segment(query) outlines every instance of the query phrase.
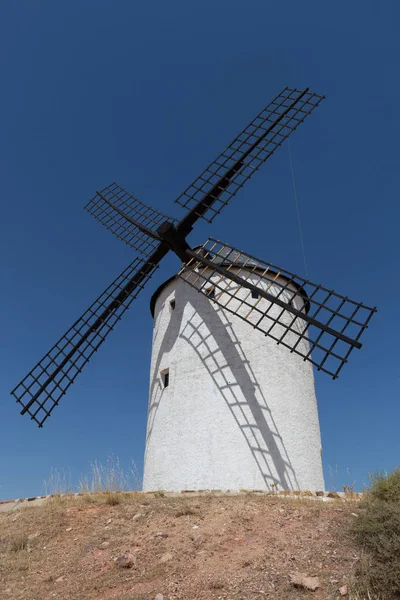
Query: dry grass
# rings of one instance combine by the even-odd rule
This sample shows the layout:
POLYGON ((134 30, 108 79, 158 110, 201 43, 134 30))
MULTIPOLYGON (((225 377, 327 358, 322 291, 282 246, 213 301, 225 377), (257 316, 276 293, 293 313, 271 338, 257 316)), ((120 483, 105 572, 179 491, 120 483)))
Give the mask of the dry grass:
POLYGON ((18 552, 27 548, 28 544, 28 537, 26 533, 24 532, 17 532, 16 534, 10 537, 9 542, 9 551, 12 552, 18 552))
POLYGON ((198 514, 195 508, 186 503, 178 507, 174 513, 176 517, 180 518, 178 517, 190 516, 198 514))
POLYGON ((366 592, 354 592, 349 595, 349 600, 383 600, 382 596, 373 595, 368 589, 366 592))
POLYGON ((51 469, 49 477, 43 484, 43 488, 45 495, 71 494, 75 492, 88 493, 112 492, 135 491, 141 489, 141 479, 135 464, 132 460, 129 469, 124 469, 121 465, 118 457, 111 455, 103 462, 96 460, 90 464, 88 473, 82 474, 76 484, 73 483, 73 477, 70 469, 51 469))
POLYGON ((78 485, 79 491, 84 492, 120 492, 129 490, 133 491, 141 488, 141 483, 138 471, 133 461, 128 471, 124 470, 121 465, 118 457, 109 456, 104 464, 97 460, 90 464, 90 471, 89 475, 82 476, 78 485))

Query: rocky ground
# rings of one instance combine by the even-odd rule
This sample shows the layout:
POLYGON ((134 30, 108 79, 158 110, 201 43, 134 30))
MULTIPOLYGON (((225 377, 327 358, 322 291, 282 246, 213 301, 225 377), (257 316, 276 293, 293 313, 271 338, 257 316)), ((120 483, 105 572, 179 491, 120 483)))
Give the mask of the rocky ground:
POLYGON ((234 496, 165 497, 161 494, 123 494, 110 493, 67 498, 53 498, 40 505, 0 514, 0 600, 201 600, 250 600, 310 598, 335 599, 351 595, 352 575, 359 556, 348 534, 348 528, 352 519, 357 518, 358 503, 339 499, 329 502, 312 499, 290 499, 271 496, 242 495, 234 496))

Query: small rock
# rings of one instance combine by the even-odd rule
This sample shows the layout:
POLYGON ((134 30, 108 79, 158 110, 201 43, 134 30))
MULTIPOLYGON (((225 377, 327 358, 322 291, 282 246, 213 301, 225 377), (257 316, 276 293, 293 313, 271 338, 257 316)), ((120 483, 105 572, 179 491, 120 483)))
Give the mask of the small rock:
POLYGON ((134 515, 132 519, 133 520, 135 521, 138 520, 144 516, 142 513, 138 513, 134 515))
POLYGON ((109 542, 105 541, 99 545, 99 549, 103 550, 109 547, 109 542))
POLYGON ((291 576, 291 583, 296 587, 301 587, 308 590, 313 591, 317 590, 320 586, 320 583, 317 577, 310 577, 303 573, 296 573, 291 576))
POLYGON ((324 491, 317 491, 316 494, 316 496, 321 497, 323 497, 325 493, 324 491))
POLYGON ((348 593, 348 589, 347 585, 343 585, 345 586, 340 587, 339 591, 341 595, 342 596, 346 596, 348 593))
POLYGON ((155 598, 155 600, 164 600, 164 596, 161 594, 157 594, 155 598))
POLYGON ((191 537, 192 540, 194 545, 196 548, 200 547, 203 542, 203 536, 200 534, 192 534, 191 537))
POLYGON ((166 533, 157 533, 153 536, 156 538, 168 538, 168 534, 166 533))
POLYGON ((351 513, 351 516, 356 517, 360 516, 359 515, 355 513, 351 513))
POLYGON ((165 554, 160 558, 160 562, 162 563, 165 563, 173 559, 173 555, 169 552, 165 554))
POLYGON ((72 527, 70 527, 66 529, 66 532, 68 532, 72 531, 72 527))
POLYGON ((329 492, 327 495, 328 498, 336 499, 340 499, 340 495, 336 492, 329 492))
POLYGON ((136 557, 129 553, 120 556, 114 559, 117 567, 120 568, 132 568, 136 563, 136 557))
POLYGON ((56 583, 60 583, 60 582, 64 581, 64 578, 65 577, 62 576, 58 577, 55 581, 56 583))
POLYGON ((34 532, 36 533, 32 533, 28 535, 28 542, 30 542, 37 538, 39 535, 40 537, 40 532, 34 532))
POLYGON ((107 524, 109 524, 113 521, 112 520, 110 517, 107 521, 107 524))
POLYGON ((197 525, 195 525, 191 528, 193 529, 197 529, 200 527, 197 525))

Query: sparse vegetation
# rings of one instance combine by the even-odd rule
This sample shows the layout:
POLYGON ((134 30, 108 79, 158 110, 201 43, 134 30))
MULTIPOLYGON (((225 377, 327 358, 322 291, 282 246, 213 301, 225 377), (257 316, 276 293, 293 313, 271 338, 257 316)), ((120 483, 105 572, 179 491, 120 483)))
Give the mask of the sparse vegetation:
POLYGON ((135 464, 132 460, 131 465, 128 470, 123 469, 118 458, 111 455, 106 458, 106 463, 96 460, 89 465, 89 473, 81 475, 78 482, 74 484, 71 470, 62 468, 61 469, 53 468, 51 469, 49 478, 43 482, 43 488, 46 495, 71 494, 76 492, 89 493, 94 493, 105 492, 103 493, 134 491, 141 489, 141 480, 135 464))
POLYGON ((165 493, 163 491, 159 490, 154 492, 154 497, 158 498, 162 498, 165 497, 165 493))
MULTIPOLYGON (((356 549, 348 537, 348 522, 357 505, 352 502, 319 502, 315 500, 285 499, 278 496, 228 496, 208 494, 203 496, 143 494, 118 491, 104 491, 79 495, 66 495, 12 512, 0 514, 0 600, 23 598, 30 600, 58 597, 70 600, 154 598, 157 593, 174 600, 227 599, 253 600, 265 597, 257 592, 262 589, 270 600, 294 600, 308 597, 305 592, 291 585, 290 576, 295 571, 317 575, 321 582, 320 600, 336 600, 341 586, 350 583, 356 549), (114 559, 127 553, 136 557, 135 565, 128 571, 117 568, 114 559), (8 541, 13 539, 15 547, 13 551, 8 541)), ((368 599, 361 595, 353 600, 368 599)))
MULTIPOLYGON (((148 494, 127 492, 140 486, 134 466, 129 473, 124 472, 117 459, 109 457, 104 465, 97 461, 91 464, 90 473, 79 481, 80 495, 72 494, 71 472, 52 470, 45 490, 54 494, 41 506, 20 509, 17 517, 12 517, 6 536, 0 537, 0 573, 15 574, 15 583, 21 576, 30 578, 31 569, 39 569, 48 547, 55 548, 73 541, 73 556, 91 556, 90 560, 100 560, 100 555, 92 554, 96 548, 106 557, 111 550, 102 550, 101 545, 112 548, 112 553, 134 545, 139 558, 144 551, 150 562, 139 563, 134 577, 138 585, 146 585, 156 581, 161 582, 178 568, 172 561, 160 565, 160 556, 173 550, 175 556, 182 543, 185 556, 205 555, 218 556, 217 562, 222 562, 236 549, 238 553, 238 570, 243 569, 243 582, 251 571, 251 579, 268 570, 278 586, 269 590, 274 598, 280 589, 281 598, 295 598, 300 593, 290 588, 288 576, 295 568, 305 572, 314 563, 314 570, 323 581, 323 598, 334 597, 335 590, 328 577, 331 548, 336 545, 334 581, 337 577, 337 558, 340 547, 343 561, 342 582, 349 586, 348 600, 389 600, 400 598, 400 468, 391 473, 373 476, 367 495, 360 505, 350 507, 358 496, 354 492, 354 485, 342 486, 347 495, 345 504, 339 498, 330 504, 293 498, 281 499, 275 493, 264 497, 249 493, 239 498, 223 498, 211 494, 200 497, 170 497, 161 490, 148 494), (253 556, 252 543, 260 534, 260 527, 275 548, 293 547, 289 554, 284 550, 280 560, 285 564, 287 556, 298 555, 285 565, 287 573, 276 571, 278 563, 269 567, 270 556, 265 557, 261 546, 253 556), (313 550, 322 530, 324 539, 320 549, 313 550), (351 529, 352 539, 346 533, 346 519, 352 521, 351 529), (301 541, 305 532, 309 541, 303 547, 301 541), (326 557, 320 562, 314 560, 321 553, 326 557), (322 525, 328 517, 330 521, 329 529, 322 525), (148 549, 146 540, 150 540, 154 548, 148 549), (73 524, 76 518, 81 524, 79 528, 73 524), (95 529, 99 518, 100 532, 95 529), (299 533, 291 538, 297 527, 299 533), (186 542, 181 536, 185 530, 186 542)), ((230 588, 231 583, 224 570, 228 565, 216 571, 213 558, 206 585, 213 597, 230 588)), ((54 581, 63 582, 65 577, 56 570, 42 580, 47 587, 54 581)), ((114 581, 111 558, 104 584, 114 581)), ((99 591, 98 583, 93 582, 92 591, 99 591)))
POLYGON ((72 482, 72 475, 70 469, 65 470, 64 468, 59 469, 51 468, 49 478, 43 482, 43 487, 45 495, 51 495, 70 493, 74 492, 72 482))
POLYGON ((122 499, 122 494, 118 492, 112 491, 108 491, 104 493, 105 499, 105 503, 111 506, 115 506, 121 503, 122 499))
POLYGON ((9 550, 10 552, 14 552, 16 553, 27 548, 28 544, 28 537, 26 533, 22 532, 18 532, 10 538, 9 543, 9 550))
POLYGON ((352 532, 357 543, 363 551, 356 573, 361 595, 366 596, 368 592, 375 598, 390 600, 400 597, 400 469, 396 469, 392 474, 379 474, 372 477, 369 492, 362 504, 362 509, 360 515, 353 523, 352 532))
POLYGON ((179 517, 195 515, 198 514, 196 510, 188 504, 183 504, 174 512, 175 516, 179 518, 179 517))
POLYGON ((360 484, 356 485, 357 483, 353 478, 350 469, 346 468, 344 472, 342 471, 340 472, 337 465, 334 466, 328 465, 327 471, 328 473, 328 480, 326 483, 329 490, 333 492, 342 490, 348 493, 354 492, 356 487, 359 488, 365 487, 366 484, 360 484))
POLYGON ((80 492, 113 492, 134 491, 141 488, 141 483, 136 466, 133 461, 129 470, 125 471, 120 464, 119 457, 108 456, 105 464, 96 460, 90 464, 90 473, 81 477, 78 486, 80 492))

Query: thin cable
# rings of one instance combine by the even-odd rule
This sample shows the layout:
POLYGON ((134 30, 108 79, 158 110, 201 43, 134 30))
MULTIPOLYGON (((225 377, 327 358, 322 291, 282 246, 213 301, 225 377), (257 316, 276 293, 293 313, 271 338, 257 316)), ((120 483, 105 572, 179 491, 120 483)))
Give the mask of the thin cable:
POLYGON ((296 187, 295 181, 293 164, 292 159, 289 139, 288 144, 289 157, 292 179, 292 183, 293 189, 296 208, 298 224, 302 251, 306 279, 308 276, 308 272, 306 259, 305 252, 304 242, 302 229, 300 215, 299 205, 296 187))

